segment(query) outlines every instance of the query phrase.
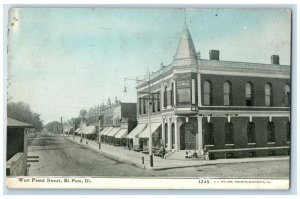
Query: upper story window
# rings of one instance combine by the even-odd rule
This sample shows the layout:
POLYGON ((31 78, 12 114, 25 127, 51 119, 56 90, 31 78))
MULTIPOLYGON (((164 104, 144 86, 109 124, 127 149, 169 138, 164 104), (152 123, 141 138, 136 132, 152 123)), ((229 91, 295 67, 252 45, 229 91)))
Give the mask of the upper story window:
POLYGON ((157 94, 157 111, 160 112, 160 91, 158 91, 157 94))
POLYGON ((174 83, 172 83, 171 86, 171 94, 170 92, 171 98, 171 106, 173 107, 175 103, 174 102, 174 83))
POLYGON ((224 82, 223 86, 224 94, 224 105, 226 106, 230 106, 231 104, 231 84, 228 82, 224 82))
POLYGON ((142 100, 143 99, 139 98, 139 113, 141 116, 142 112, 142 100))
POLYGON ((290 85, 288 84, 287 83, 284 87, 284 105, 286 106, 290 106, 290 85))
POLYGON ((211 83, 209 81, 205 81, 203 86, 204 90, 203 92, 204 94, 203 105, 211 105, 212 98, 211 93, 211 89, 212 91, 211 87, 211 83))
POLYGON ((143 103, 143 114, 146 114, 146 108, 147 110, 146 105, 146 99, 142 99, 143 103))
POLYGON ((155 97, 156 99, 155 93, 152 93, 152 112, 156 112, 156 102, 155 97))
POLYGON ((267 83, 265 86, 265 105, 267 106, 271 106, 272 104, 272 88, 271 84, 267 83))
POLYGON ((164 89, 164 96, 163 96, 164 98, 163 103, 165 109, 167 106, 167 86, 165 86, 164 89))
POLYGON ((246 82, 245 89, 245 94, 246 102, 246 106, 253 106, 254 104, 253 88, 253 86, 249 81, 247 84, 246 82))

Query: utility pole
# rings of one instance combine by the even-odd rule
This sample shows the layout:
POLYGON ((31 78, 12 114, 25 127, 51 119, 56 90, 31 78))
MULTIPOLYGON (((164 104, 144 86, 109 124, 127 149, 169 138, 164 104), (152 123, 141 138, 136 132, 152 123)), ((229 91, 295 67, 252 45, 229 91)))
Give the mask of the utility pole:
POLYGON ((152 103, 153 103, 151 99, 152 95, 151 93, 150 78, 150 72, 149 70, 148 77, 148 91, 149 95, 148 106, 148 117, 149 133, 149 149, 150 163, 150 167, 153 167, 153 162, 152 145, 152 140, 151 123, 151 112, 150 107, 152 103))
MULTIPOLYGON (((150 167, 153 167, 153 160, 152 145, 152 141, 151 124, 151 108, 150 108, 153 102, 151 101, 156 99, 157 98, 152 98, 151 88, 150 75, 150 71, 148 71, 148 81, 140 80, 136 78, 126 78, 124 79, 124 83, 126 83, 126 80, 132 80, 138 82, 138 81, 143 82, 148 84, 148 92, 139 92, 141 93, 145 93, 149 96, 147 97, 142 97, 146 100, 148 100, 148 112, 147 117, 149 128, 149 146, 148 146, 150 162, 150 167)), ((124 86, 124 92, 128 92, 126 90, 126 86, 124 86)))

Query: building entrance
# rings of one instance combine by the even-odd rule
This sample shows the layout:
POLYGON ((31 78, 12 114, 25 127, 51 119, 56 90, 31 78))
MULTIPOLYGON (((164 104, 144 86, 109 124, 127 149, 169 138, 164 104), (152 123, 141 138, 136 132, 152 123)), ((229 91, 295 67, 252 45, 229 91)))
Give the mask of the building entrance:
POLYGON ((181 125, 180 130, 180 150, 195 150, 196 148, 196 131, 194 127, 191 123, 185 123, 181 125))

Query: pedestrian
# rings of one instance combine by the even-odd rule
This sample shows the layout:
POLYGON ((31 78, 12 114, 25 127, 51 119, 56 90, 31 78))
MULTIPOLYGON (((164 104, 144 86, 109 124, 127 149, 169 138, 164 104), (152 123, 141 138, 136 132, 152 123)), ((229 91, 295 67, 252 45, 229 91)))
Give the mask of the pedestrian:
POLYGON ((164 159, 165 153, 165 148, 163 144, 162 146, 162 159, 164 159))

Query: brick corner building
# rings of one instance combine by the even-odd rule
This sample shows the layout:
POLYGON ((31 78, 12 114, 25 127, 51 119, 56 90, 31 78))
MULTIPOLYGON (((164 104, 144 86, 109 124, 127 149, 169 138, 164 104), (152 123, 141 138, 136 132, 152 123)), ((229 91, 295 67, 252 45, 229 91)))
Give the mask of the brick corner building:
POLYGON ((193 41, 187 25, 185 24, 176 53, 171 64, 166 66, 162 65, 160 70, 150 75, 150 89, 148 83, 140 83, 137 88, 137 115, 138 125, 128 136, 133 139, 134 145, 147 148, 149 143, 148 111, 150 110, 153 147, 159 147, 163 144, 167 150, 177 152, 189 150, 196 151, 200 154, 209 151, 212 157, 246 157, 289 154, 290 134, 290 65, 280 65, 279 55, 272 55, 270 64, 238 62, 220 60, 220 53, 217 49, 209 51, 209 60, 199 58, 201 53, 196 53, 193 41), (148 98, 152 99, 148 109, 148 98), (151 96, 146 93, 151 91, 151 96))

